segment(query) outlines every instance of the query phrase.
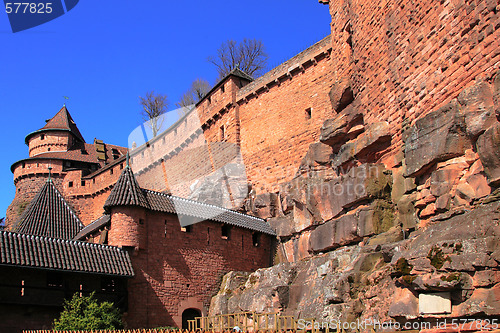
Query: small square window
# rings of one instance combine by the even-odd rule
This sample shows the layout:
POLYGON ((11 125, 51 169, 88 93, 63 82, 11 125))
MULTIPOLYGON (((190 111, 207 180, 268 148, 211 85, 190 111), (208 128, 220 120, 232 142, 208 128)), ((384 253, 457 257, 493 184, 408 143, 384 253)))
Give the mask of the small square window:
POLYGON ((225 87, 224 83, 221 87, 221 92, 224 93, 225 91, 225 87))
POLYGON ((113 169, 111 167, 110 171, 110 175, 113 175, 113 169))
POLYGON ((192 225, 188 225, 184 227, 181 227, 181 231, 183 232, 190 233, 192 230, 192 225))
POLYGON ((68 186, 68 187, 72 188, 70 187, 73 187, 73 181, 69 181, 68 186))
POLYGON ((86 180, 82 180, 81 182, 81 186, 84 187, 86 182, 84 181, 86 180))
POLYGON ((40 140, 44 140, 45 139, 45 135, 43 134, 40 135, 40 140))

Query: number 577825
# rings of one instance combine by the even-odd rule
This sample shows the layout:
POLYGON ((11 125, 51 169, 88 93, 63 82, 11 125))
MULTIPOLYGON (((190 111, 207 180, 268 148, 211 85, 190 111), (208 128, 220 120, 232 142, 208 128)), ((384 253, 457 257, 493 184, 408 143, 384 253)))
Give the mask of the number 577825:
POLYGON ((24 14, 28 13, 33 14, 48 14, 52 13, 52 3, 22 3, 16 2, 14 3, 5 3, 6 13, 9 14, 13 13, 15 14, 19 14, 23 13, 24 14))

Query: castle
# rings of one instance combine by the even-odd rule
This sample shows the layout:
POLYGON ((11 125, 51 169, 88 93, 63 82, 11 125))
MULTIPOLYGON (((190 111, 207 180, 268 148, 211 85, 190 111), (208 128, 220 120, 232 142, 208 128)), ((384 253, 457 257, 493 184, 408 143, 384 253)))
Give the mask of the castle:
MULTIPOLYGON (((126 149, 101 142, 86 143, 65 107, 42 128, 26 137, 31 156, 12 165, 17 194, 7 213, 8 228, 18 233, 2 233, 2 252, 10 248, 18 255, 2 256, 2 264, 10 269, 34 269, 42 275, 45 261, 24 258, 32 242, 43 242, 49 258, 58 257, 53 247, 65 240, 67 248, 91 248, 98 253, 108 251, 121 262, 119 269, 95 262, 96 253, 85 268, 74 267, 67 261, 58 268, 76 286, 71 289, 89 291, 98 285, 125 306, 127 323, 132 327, 176 324, 197 314, 216 314, 243 311, 277 312, 328 321, 376 318, 401 322, 443 318, 494 318, 499 315, 500 270, 498 187, 500 183, 500 143, 499 4, 494 1, 425 1, 374 2, 354 1, 325 1, 332 16, 332 34, 255 80, 236 69, 226 76, 191 110, 166 131, 132 149, 127 160, 126 149), (35 208, 47 202, 65 212, 65 219, 45 215, 35 208), (242 276, 226 275, 217 294, 222 275, 232 270, 252 272, 242 276), (59 222, 60 228, 40 228, 41 220, 59 222), (84 271, 87 282, 75 282, 84 271)), ((28 291, 27 279, 11 281, 12 288, 28 291)), ((62 288, 61 277, 46 274, 52 288, 62 288)), ((25 321, 27 314, 17 309, 14 313, 25 321)), ((24 304, 13 294, 11 303, 24 304)))

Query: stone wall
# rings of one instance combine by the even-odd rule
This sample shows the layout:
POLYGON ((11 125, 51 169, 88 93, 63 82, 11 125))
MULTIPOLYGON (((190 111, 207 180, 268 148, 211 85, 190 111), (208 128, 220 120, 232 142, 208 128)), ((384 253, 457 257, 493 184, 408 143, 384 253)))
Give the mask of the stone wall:
MULTIPOLYGON (((500 178, 500 100, 499 3, 495 1, 387 2, 328 1, 332 16, 331 61, 324 79, 328 86, 330 116, 316 129, 320 132, 306 148, 298 144, 287 148, 286 144, 277 145, 263 163, 271 170, 283 152, 303 150, 299 163, 283 162, 283 166, 292 166, 291 178, 258 177, 260 182, 270 185, 259 187, 244 207, 250 212, 268 220, 277 231, 279 240, 277 258, 282 264, 254 273, 233 289, 229 297, 220 294, 213 299, 211 310, 213 314, 232 312, 236 309, 267 312, 280 311, 304 318, 350 321, 357 318, 405 321, 427 319, 437 314, 428 312, 420 298, 436 292, 451 305, 447 317, 483 316, 490 319, 500 314, 496 295, 500 286, 498 248, 498 206, 500 178)), ((251 147, 265 155, 265 144, 256 138, 251 147)), ((311 100, 310 96, 301 92, 287 98, 311 100)), ((247 128, 241 111, 242 136, 247 128)), ((242 148, 245 158, 245 143, 242 139, 242 148)))
POLYGON ((111 227, 109 234, 109 244, 133 246, 137 249, 131 254, 135 275, 129 282, 129 310, 125 320, 131 328, 164 326, 168 325, 181 327, 181 315, 186 308, 197 308, 203 315, 207 313, 211 296, 215 294, 223 275, 229 271, 239 269, 251 271, 261 267, 268 267, 271 263, 271 237, 260 234, 258 247, 253 245, 252 230, 231 227, 228 237, 222 237, 222 224, 206 221, 195 224, 188 230, 182 231, 178 220, 175 215, 149 211, 145 214, 134 208, 113 208, 111 227), (135 223, 135 228, 128 227, 120 232, 124 216, 128 224, 135 223), (145 219, 139 223, 139 218, 145 219))

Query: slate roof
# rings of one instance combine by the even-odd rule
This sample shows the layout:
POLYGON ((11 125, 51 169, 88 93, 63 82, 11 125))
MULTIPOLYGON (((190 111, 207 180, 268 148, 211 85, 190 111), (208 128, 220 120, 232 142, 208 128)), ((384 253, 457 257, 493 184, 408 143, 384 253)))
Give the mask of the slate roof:
POLYGON ((83 228, 74 238, 74 240, 81 240, 91 234, 100 229, 106 225, 110 223, 110 216, 109 214, 105 214, 100 217, 83 228))
POLYGON ((132 171, 128 164, 124 169, 114 187, 113 188, 104 205, 105 210, 106 208, 114 206, 137 206, 145 208, 150 208, 149 204, 132 171))
POLYGON ((76 241, 71 241, 59 239, 21 234, 12 232, 0 231, 0 265, 11 265, 55 270, 76 272, 80 272, 130 277, 134 275, 130 258, 128 252, 117 247, 76 241))
POLYGON ((198 202, 150 190, 143 190, 150 205, 152 210, 176 214, 179 215, 191 216, 205 220, 210 220, 248 229, 275 236, 275 231, 262 219, 253 216, 247 215, 213 205, 198 202))
POLYGON ((60 131, 68 131, 81 141, 85 143, 85 141, 69 112, 64 105, 54 117, 47 121, 46 125, 40 129, 27 135, 25 139, 26 144, 28 144, 29 138, 35 134, 44 132, 57 130, 60 131))
POLYGON ((72 239, 84 226, 83 224, 54 185, 50 177, 35 197, 26 208, 15 227, 14 231, 25 234, 65 239, 68 240, 72 239))
POLYGON ((191 216, 205 220, 220 222, 260 232, 271 235, 276 235, 275 231, 263 220, 259 218, 243 214, 227 209, 174 196, 140 188, 130 167, 127 164, 105 203, 104 208, 108 210, 114 206, 137 206, 157 211, 170 213, 180 215, 191 216))
POLYGON ((225 76, 227 77, 231 75, 237 76, 245 79, 251 81, 255 80, 254 79, 253 77, 243 71, 238 68, 240 67, 235 67, 232 71, 225 76))

